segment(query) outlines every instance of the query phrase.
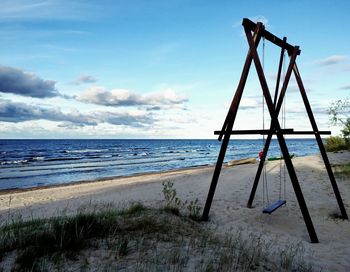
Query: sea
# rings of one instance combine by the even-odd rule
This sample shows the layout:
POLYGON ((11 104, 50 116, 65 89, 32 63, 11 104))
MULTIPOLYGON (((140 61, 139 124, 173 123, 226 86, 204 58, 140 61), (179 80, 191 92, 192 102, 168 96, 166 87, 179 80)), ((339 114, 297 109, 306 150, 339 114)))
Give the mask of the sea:
MULTIPOLYGON (((0 140, 0 190, 18 189, 63 184, 139 174, 172 170, 201 166, 212 165, 216 163, 221 143, 215 140, 127 140, 105 139, 101 140, 97 139, 41 140, 0 140)), ((226 154, 225 161, 250 157, 258 157, 258 153, 264 148, 262 139, 236 140, 232 139, 229 144, 226 154)), ((319 152, 315 139, 287 139, 287 145, 290 153, 299 156, 315 154, 319 152)), ((268 157, 280 156, 280 150, 277 139, 273 139, 269 150, 268 157)))

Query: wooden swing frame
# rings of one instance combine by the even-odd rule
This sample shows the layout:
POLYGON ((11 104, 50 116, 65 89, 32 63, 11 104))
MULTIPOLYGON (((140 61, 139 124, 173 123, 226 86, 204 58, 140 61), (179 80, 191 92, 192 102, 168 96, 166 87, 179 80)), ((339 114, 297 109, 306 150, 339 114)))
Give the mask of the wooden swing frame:
POLYGON ((272 136, 276 135, 281 149, 294 191, 312 243, 318 243, 319 241, 312 222, 298 179, 288 151, 284 135, 288 134, 295 135, 314 135, 318 144, 337 202, 343 219, 348 219, 348 217, 328 158, 321 137, 322 134, 330 135, 331 131, 319 131, 301 78, 296 63, 296 57, 300 54, 300 50, 298 46, 293 46, 287 42, 286 38, 281 39, 267 31, 261 22, 255 23, 246 18, 244 18, 242 23, 249 46, 249 50, 246 59, 238 86, 227 115, 221 130, 213 133, 219 135, 218 140, 222 142, 202 216, 202 220, 207 220, 224 159, 231 134, 261 134, 267 136, 263 152, 253 184, 247 207, 251 208, 269 147, 271 142, 272 136), (256 130, 233 130, 233 127, 250 68, 252 61, 254 62, 262 90, 271 119, 270 129, 256 130), (295 131, 292 129, 281 129, 278 117, 292 72, 294 73, 301 96, 312 127, 312 131, 295 131), (257 48, 262 37, 281 48, 281 54, 279 63, 274 101, 272 100, 265 76, 258 54, 257 48), (284 52, 287 52, 290 60, 279 96, 278 91, 284 52))

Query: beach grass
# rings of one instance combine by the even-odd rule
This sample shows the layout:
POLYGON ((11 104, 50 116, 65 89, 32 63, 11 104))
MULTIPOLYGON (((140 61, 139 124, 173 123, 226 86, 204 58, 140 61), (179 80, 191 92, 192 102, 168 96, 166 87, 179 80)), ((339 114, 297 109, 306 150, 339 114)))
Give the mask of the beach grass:
POLYGON ((334 173, 336 176, 341 177, 350 177, 350 163, 345 163, 347 164, 339 164, 333 165, 334 173))
POLYGON ((302 258, 303 252, 301 246, 290 247, 273 252, 271 248, 271 242, 265 241, 260 237, 252 235, 244 238, 239 231, 224 237, 213 234, 205 229, 205 223, 200 223, 191 219, 187 216, 180 216, 167 212, 163 209, 146 207, 139 203, 135 203, 124 209, 116 209, 111 206, 107 208, 85 209, 73 216, 59 216, 46 219, 34 219, 27 221, 17 220, 7 224, 0 229, 0 267, 5 271, 136 271, 274 271, 278 270, 311 271, 312 267, 306 264, 302 258))

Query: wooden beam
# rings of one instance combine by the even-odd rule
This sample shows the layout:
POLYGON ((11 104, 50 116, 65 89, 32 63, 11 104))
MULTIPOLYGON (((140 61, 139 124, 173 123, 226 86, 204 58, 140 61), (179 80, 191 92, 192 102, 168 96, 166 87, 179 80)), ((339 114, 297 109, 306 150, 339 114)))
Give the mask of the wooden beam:
MULTIPOLYGON (((290 134, 301 135, 313 135, 317 134, 322 135, 331 135, 331 131, 315 131, 317 132, 313 131, 295 131, 292 133, 290 134)), ((288 134, 290 133, 285 133, 288 134)))
MULTIPOLYGON (((292 45, 283 41, 283 40, 274 35, 265 29, 264 28, 261 35, 271 42, 276 45, 287 50, 287 51, 290 56, 293 52, 295 46, 292 45)), ((244 18, 242 24, 245 28, 251 31, 255 30, 256 24, 247 18, 244 18)), ((298 49, 297 55, 300 55, 300 49, 298 49)))
MULTIPOLYGON (((239 135, 243 134, 248 135, 252 134, 253 135, 257 134, 258 135, 267 135, 271 134, 274 135, 277 133, 276 130, 233 130, 229 133, 232 135, 239 135)), ((287 135, 314 135, 318 133, 318 134, 323 135, 331 135, 331 131, 320 131, 316 132, 312 131, 295 131, 292 129, 281 129, 281 133, 287 135)), ((220 135, 226 133, 226 131, 214 131, 214 135, 220 135)))
MULTIPOLYGON (((280 80, 281 76, 282 68, 284 60, 284 58, 285 48, 281 48, 279 64, 278 69, 276 83, 274 99, 274 104, 276 108, 276 105, 278 96, 280 80)), ((285 36, 283 39, 284 44, 285 42, 286 44, 287 39, 285 36)))
MULTIPOLYGON (((270 134, 276 134, 276 131, 274 130, 266 130, 260 129, 262 130, 233 130, 229 133, 232 135, 233 135, 248 134, 246 135, 253 134, 263 135, 270 134)), ((284 129, 283 128, 282 133, 287 134, 291 134, 293 131, 293 129, 284 129)), ((214 135, 219 135, 221 134, 226 132, 224 131, 214 131, 214 135)))

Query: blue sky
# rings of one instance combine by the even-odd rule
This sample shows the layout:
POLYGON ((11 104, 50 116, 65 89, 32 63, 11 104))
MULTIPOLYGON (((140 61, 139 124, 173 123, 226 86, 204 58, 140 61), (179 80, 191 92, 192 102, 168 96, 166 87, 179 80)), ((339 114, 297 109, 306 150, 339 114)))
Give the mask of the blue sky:
MULTIPOLYGON (((238 83, 248 48, 241 24, 243 17, 264 22, 269 31, 280 37, 287 36, 289 43, 300 46, 302 52, 297 61, 319 129, 339 133, 339 128, 330 126, 328 122, 327 109, 332 101, 344 98, 350 94, 350 63, 348 25, 350 3, 346 1, 207 1, 173 0, 127 1, 3 0, 0 5, 0 138, 214 138, 213 131, 220 129, 238 83)), ((235 125, 237 129, 262 128, 262 97, 254 66, 252 67, 235 125)), ((286 127, 309 130, 310 126, 293 79, 286 94, 286 127)), ((265 47, 265 70, 270 88, 274 89, 279 54, 279 50, 266 42, 265 47)), ((265 112, 265 125, 270 121, 265 112)))

